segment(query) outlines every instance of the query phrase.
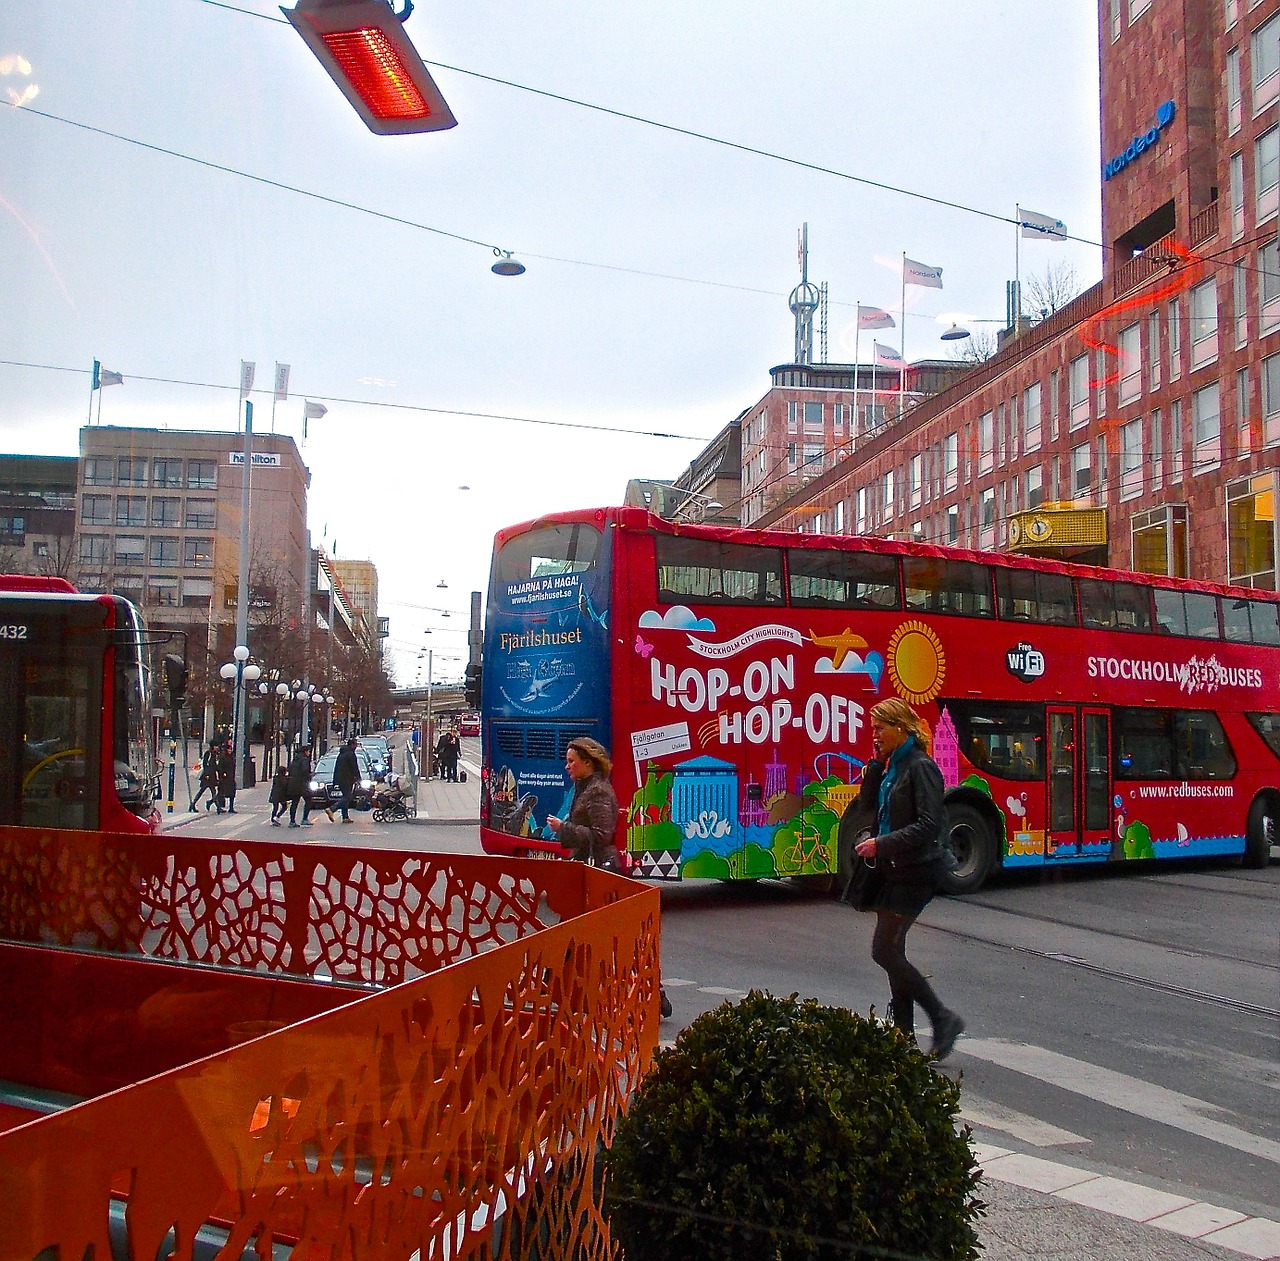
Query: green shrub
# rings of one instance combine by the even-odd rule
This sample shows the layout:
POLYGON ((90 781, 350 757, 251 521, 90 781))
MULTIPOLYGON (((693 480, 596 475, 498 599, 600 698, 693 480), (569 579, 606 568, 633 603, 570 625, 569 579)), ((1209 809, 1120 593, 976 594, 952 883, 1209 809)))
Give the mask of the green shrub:
POLYGON ((979 1255, 974 1221, 986 1207, 974 1197, 978 1174, 966 1131, 956 1133, 959 1085, 932 1069, 924 1055, 892 1027, 842 1009, 753 991, 742 1001, 707 1012, 681 1033, 672 1049, 660 1051, 624 1115, 607 1156, 606 1196, 611 1226, 629 1261, 810 1261, 845 1261, 850 1257, 896 1256, 945 1261, 970 1261, 979 1255))

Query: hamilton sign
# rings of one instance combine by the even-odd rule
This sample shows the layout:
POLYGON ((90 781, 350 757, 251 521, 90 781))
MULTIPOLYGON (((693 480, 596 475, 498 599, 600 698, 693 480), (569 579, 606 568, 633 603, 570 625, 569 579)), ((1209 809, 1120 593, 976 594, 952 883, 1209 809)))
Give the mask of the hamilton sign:
POLYGON ((1145 132, 1135 136, 1126 148, 1103 166, 1102 173, 1104 181, 1109 180, 1125 168, 1140 155, 1157 144, 1161 133, 1173 121, 1175 114, 1175 102, 1171 99, 1158 106, 1156 113, 1155 124, 1145 132))

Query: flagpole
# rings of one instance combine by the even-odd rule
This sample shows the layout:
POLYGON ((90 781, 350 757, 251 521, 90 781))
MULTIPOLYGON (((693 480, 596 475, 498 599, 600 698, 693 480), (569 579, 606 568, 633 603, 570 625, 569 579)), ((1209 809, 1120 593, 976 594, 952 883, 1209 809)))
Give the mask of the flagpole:
POLYGON ((1019 329, 1021 308, 1020 269, 1020 258, 1021 214, 1020 207, 1015 203, 1015 220, 1020 221, 1015 223, 1015 277, 1013 326, 1015 337, 1019 329))
POLYGON ((860 425, 858 407, 859 383, 859 358, 861 315, 861 303, 855 303, 855 345, 853 387, 853 422, 849 430, 850 442, 849 451, 854 450, 855 438, 860 435, 860 425))
POLYGON ((94 360, 94 370, 91 377, 91 384, 87 422, 88 427, 93 425, 93 410, 94 394, 97 388, 99 361, 94 360))
POLYGON ((905 315, 906 271, 905 273, 906 256, 903 250, 902 261, 902 280, 901 291, 902 295, 900 339, 900 357, 901 361, 898 366, 899 374, 899 406, 898 421, 903 418, 905 403, 905 315))

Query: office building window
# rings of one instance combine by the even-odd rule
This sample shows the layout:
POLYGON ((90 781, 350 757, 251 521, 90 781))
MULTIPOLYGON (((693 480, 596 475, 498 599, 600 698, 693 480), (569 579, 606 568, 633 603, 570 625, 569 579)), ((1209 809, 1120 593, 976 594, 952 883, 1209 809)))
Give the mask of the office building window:
POLYGON ((156 458, 153 463, 153 485, 159 487, 181 487, 183 483, 183 462, 179 459, 172 459, 156 458))
POLYGON ((855 500, 855 527, 858 535, 866 532, 868 518, 868 499, 866 487, 857 489, 855 500))
POLYGON ((178 597, 179 587, 176 579, 168 578, 152 578, 148 585, 148 601, 152 606, 167 607, 176 607, 178 603, 178 597))
POLYGON ((1057 437, 1057 421, 1059 401, 1058 393, 1059 389, 1059 372, 1055 369, 1050 375, 1046 417, 1045 421, 1047 429, 1047 440, 1051 442, 1055 441, 1057 437))
POLYGON ((1159 331, 1159 310, 1151 312, 1148 318, 1147 343, 1147 351, 1149 382, 1149 388, 1155 391, 1161 384, 1161 357, 1159 331))
POLYGON ((1132 401, 1141 396, 1141 372, 1142 362, 1140 341, 1141 327, 1137 322, 1120 331, 1118 348, 1120 380, 1119 391, 1119 403, 1124 404, 1132 401))
POLYGON ((208 568, 212 566, 213 560, 213 539, 209 537, 188 537, 184 540, 183 549, 183 567, 188 568, 208 568))
POLYGON ((1228 581, 1234 584, 1276 590, 1275 475, 1271 471, 1227 484, 1227 525, 1228 581))
POLYGON ((147 522, 147 500, 145 496, 118 496, 116 500, 116 524, 120 526, 133 527, 145 526, 147 522))
POLYGON ((1245 199, 1244 182, 1243 154, 1238 153, 1231 156, 1229 168, 1230 215, 1232 240, 1238 240, 1243 237, 1245 229, 1244 203, 1245 199))
POLYGON ((1262 445, 1262 427, 1253 416, 1250 399, 1250 385, 1248 368, 1237 369, 1236 378, 1237 451, 1241 458, 1262 445))
POLYGON ((1221 457, 1221 432, 1219 402, 1219 386, 1216 381, 1193 393, 1192 400, 1193 416, 1194 470, 1199 472, 1217 464, 1221 457))
POLYGON ((1267 446, 1280 440, 1280 354, 1273 354, 1262 361, 1262 400, 1264 420, 1264 439, 1267 446))
MULTIPOLYGON (((190 498, 185 503, 185 525, 186 529, 211 530, 215 528, 216 521, 215 500, 190 498)), ((747 464, 746 471, 749 475, 751 465, 747 464)))
POLYGON ((1071 489, 1073 497, 1089 497, 1092 485, 1092 461, 1090 444, 1086 442, 1071 449, 1071 489))
POLYGON ((179 563, 179 541, 176 537, 153 536, 150 541, 150 565, 158 567, 177 567, 179 563))
POLYGON ((81 517, 82 525, 110 525, 112 518, 112 503, 110 495, 89 494, 82 497, 81 517))
POLYGON ((792 472, 796 469, 798 461, 798 451, 797 444, 793 442, 788 444, 787 451, 787 457, 789 468, 792 472))
POLYGON ((944 440, 944 489, 950 491, 957 489, 959 475, 959 433, 950 433, 944 440))
POLYGON ((1258 137, 1255 143, 1255 157, 1254 170, 1256 209, 1255 224, 1259 225, 1276 214, 1280 195, 1280 128, 1273 127, 1258 137))
POLYGON ((1134 498, 1141 493, 1143 478, 1143 435, 1144 421, 1139 417, 1123 425, 1120 431, 1120 471, 1121 483, 1120 494, 1122 499, 1134 498))
POLYGON ((212 489, 216 487, 216 461, 192 459, 188 463, 188 486, 193 489, 212 489))
POLYGON ((822 433, 824 429, 824 410, 822 402, 805 402, 803 406, 803 419, 805 434, 822 433))
POLYGON ((1121 0, 1110 0, 1109 13, 1109 29, 1111 42, 1116 42, 1120 37, 1122 29, 1122 17, 1121 0))
POLYGON ((842 499, 835 504, 835 522, 834 524, 835 532, 841 534, 845 532, 845 501, 842 499))
POLYGON ((871 403, 863 406, 863 432, 869 432, 876 429, 884 424, 886 420, 886 410, 884 404, 871 403))
POLYGON ((1260 324, 1260 334, 1265 335, 1280 327, 1280 245, 1273 238, 1258 250, 1258 274, 1257 279, 1259 298, 1260 324))
POLYGON ((833 405, 833 431, 836 436, 841 435, 843 424, 844 405, 838 403, 833 405))
POLYGON ((1075 429, 1087 423, 1090 415, 1090 384, 1089 363, 1087 354, 1082 355, 1071 361, 1069 372, 1070 410, 1070 427, 1075 429))
POLYGON ((115 543, 115 552, 117 563, 121 564, 139 566, 146 565, 146 556, 145 541, 142 535, 131 535, 121 534, 116 536, 115 543))
POLYGON ((1096 484, 1099 503, 1105 504, 1107 496, 1112 489, 1108 483, 1108 446, 1109 434, 1104 432, 1099 435, 1097 441, 1097 455, 1096 484))
POLYGON ((978 424, 979 436, 979 473, 991 472, 994 467, 994 412, 988 411, 980 416, 978 424))
POLYGON ((1042 434, 1042 385, 1036 381, 1023 392, 1023 420, 1024 450, 1028 452, 1037 450, 1040 446, 1042 434))
POLYGON ((825 464, 825 451, 822 443, 805 443, 803 447, 803 458, 804 462, 803 473, 809 477, 817 476, 823 469, 825 464))
POLYGON ((788 434, 793 434, 798 432, 798 403, 790 400, 787 404, 787 430, 788 434))
POLYGON ((1026 477, 1026 506, 1029 511, 1039 507, 1044 502, 1043 467, 1038 465, 1027 471, 1026 477))
POLYGON ((111 552, 109 536, 99 535, 81 535, 79 542, 79 560, 82 567, 100 571, 109 566, 111 552))
POLYGON ((1170 370, 1169 377, 1170 381, 1176 380, 1180 376, 1181 366, 1181 315, 1179 301, 1175 297, 1170 304, 1168 314, 1168 326, 1170 370))
POLYGON ((1254 116, 1276 101, 1280 88, 1280 14, 1273 17, 1253 32, 1251 39, 1251 78, 1252 88, 1251 109, 1254 116))
POLYGON ((115 593, 137 604, 143 603, 144 581, 142 575, 123 575, 117 577, 112 584, 112 588, 115 593))
POLYGON ((1242 118, 1242 103, 1240 63, 1240 51, 1237 47, 1228 50, 1226 64, 1228 134, 1234 134, 1240 129, 1242 118))
POLYGON ((984 530, 994 527, 996 516, 996 493, 995 488, 989 488, 982 491, 981 496, 981 525, 984 530))
POLYGON ((208 608, 212 592, 212 580, 205 578, 183 578, 182 583, 182 604, 186 607, 208 608))
POLYGON ((1137 572, 1174 577, 1188 577, 1187 509, 1183 506, 1157 508, 1143 513, 1137 513, 1131 518, 1132 568, 1137 572))
POLYGON ((1132 23, 1146 11, 1150 6, 1152 0, 1129 0, 1129 22, 1132 23))
POLYGON ((1218 353, 1217 322, 1217 302, 1216 279, 1211 278, 1191 290, 1191 331, 1192 353, 1191 364, 1193 371, 1215 360, 1218 353))
POLYGON ((108 458, 89 457, 84 459, 82 467, 83 475, 83 484, 89 486, 110 485, 114 484, 114 461, 108 458))
POLYGON ((918 454, 910 458, 908 476, 910 507, 915 508, 921 507, 922 497, 923 469, 923 456, 918 454))
POLYGON ((117 459, 117 483, 122 486, 134 486, 143 487, 147 486, 147 459, 123 456, 117 459))
POLYGON ((1163 444, 1162 417, 1160 409, 1155 409, 1150 417, 1149 443, 1151 470, 1151 484, 1153 490, 1159 490, 1163 484, 1163 444))
POLYGON ((1174 481, 1179 480, 1183 473, 1184 461, 1184 438, 1182 420, 1182 405, 1180 400, 1173 400, 1170 404, 1170 448, 1172 459, 1172 477, 1174 481))
POLYGON ((1244 259, 1236 262, 1233 268, 1233 297, 1235 344, 1238 349, 1248 343, 1248 265, 1244 259))
POLYGON ((179 523, 180 500, 176 498, 160 497, 154 497, 151 501, 151 526, 171 528, 177 527, 179 523))

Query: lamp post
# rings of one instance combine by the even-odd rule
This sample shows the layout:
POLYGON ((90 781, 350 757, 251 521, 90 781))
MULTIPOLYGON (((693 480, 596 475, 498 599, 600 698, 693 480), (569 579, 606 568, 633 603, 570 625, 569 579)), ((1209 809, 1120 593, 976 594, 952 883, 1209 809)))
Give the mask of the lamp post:
POLYGON ((249 661, 249 649, 244 644, 237 644, 233 651, 233 661, 222 665, 219 672, 221 677, 233 685, 233 718, 232 723, 233 787, 248 781, 249 750, 244 736, 247 723, 248 698, 245 692, 245 685, 255 683, 260 679, 262 672, 259 666, 249 661))

